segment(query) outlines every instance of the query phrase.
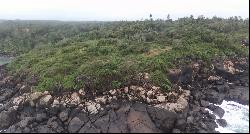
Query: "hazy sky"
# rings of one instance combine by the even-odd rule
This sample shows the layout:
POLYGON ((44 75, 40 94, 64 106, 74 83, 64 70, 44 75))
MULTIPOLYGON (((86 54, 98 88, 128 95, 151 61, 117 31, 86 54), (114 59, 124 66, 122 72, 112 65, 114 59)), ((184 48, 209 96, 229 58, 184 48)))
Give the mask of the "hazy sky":
POLYGON ((249 0, 0 0, 0 19, 20 19, 59 20, 138 20, 148 18, 150 13, 153 15, 153 18, 158 18, 165 19, 168 13, 172 19, 177 19, 178 17, 189 16, 192 14, 196 17, 199 15, 203 15, 206 17, 211 17, 215 15, 220 17, 241 16, 244 18, 248 18, 249 14, 249 0))

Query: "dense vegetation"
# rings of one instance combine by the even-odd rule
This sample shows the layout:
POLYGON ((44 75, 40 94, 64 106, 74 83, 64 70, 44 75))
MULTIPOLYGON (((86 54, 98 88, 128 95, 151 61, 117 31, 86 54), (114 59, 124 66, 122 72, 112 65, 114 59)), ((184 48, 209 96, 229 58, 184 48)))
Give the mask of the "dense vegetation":
POLYGON ((168 70, 176 66, 173 62, 185 58, 196 58, 208 61, 214 57, 241 56, 246 56, 250 52, 239 44, 241 40, 249 37, 249 20, 238 17, 233 17, 226 19, 215 17, 211 19, 200 16, 196 19, 191 16, 173 21, 169 18, 165 20, 125 21, 115 22, 69 22, 47 21, 5 21, 0 23, 0 49, 2 52, 15 54, 19 56, 7 67, 11 73, 16 74, 25 73, 28 75, 27 80, 35 76, 39 79, 38 84, 34 86, 38 90, 51 90, 60 88, 67 89, 78 89, 82 87, 89 88, 94 90, 101 91, 112 88, 116 88, 128 85, 133 81, 135 76, 140 73, 149 73, 151 82, 167 90, 171 84, 166 77, 168 70), (76 80, 81 77, 81 81, 76 80))

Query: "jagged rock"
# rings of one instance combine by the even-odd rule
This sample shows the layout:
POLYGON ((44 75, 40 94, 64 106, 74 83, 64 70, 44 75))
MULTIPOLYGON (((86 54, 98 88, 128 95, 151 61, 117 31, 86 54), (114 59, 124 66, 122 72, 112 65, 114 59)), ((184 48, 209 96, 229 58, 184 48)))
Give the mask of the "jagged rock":
POLYGON ((49 126, 45 125, 41 125, 43 126, 39 126, 35 129, 38 129, 36 131, 39 133, 54 133, 56 132, 51 129, 47 127, 49 126))
POLYGON ((108 97, 108 102, 111 102, 112 101, 112 97, 108 97))
POLYGON ((171 83, 177 83, 178 82, 181 71, 180 69, 170 69, 167 75, 167 76, 171 83))
POLYGON ((47 126, 53 130, 54 131, 58 133, 60 133, 64 131, 64 128, 61 126, 63 125, 61 121, 60 123, 60 119, 59 121, 57 117, 53 117, 49 119, 47 123, 47 126))
POLYGON ((210 119, 215 120, 216 118, 216 116, 214 114, 210 113, 209 112, 208 116, 210 119))
POLYGON ((149 104, 151 101, 152 100, 147 97, 146 100, 149 104))
POLYGON ((4 91, 3 89, 4 93, 1 93, 0 100, 0 102, 2 102, 9 98, 10 96, 11 98, 11 95, 15 92, 11 89, 4 89, 4 91))
POLYGON ((224 116, 225 111, 220 107, 216 106, 216 107, 213 112, 221 118, 224 116))
POLYGON ((42 106, 47 106, 51 104, 53 100, 52 96, 50 95, 46 95, 44 96, 40 99, 39 104, 42 106))
POLYGON ((96 120, 94 123, 95 126, 100 129, 101 133, 107 133, 109 128, 110 123, 109 120, 109 115, 106 115, 96 120))
POLYGON ((214 64, 214 68, 217 74, 225 78, 229 79, 234 78, 234 74, 238 73, 237 72, 235 68, 234 69, 234 64, 230 61, 225 61, 222 63, 223 62, 218 62, 214 64))
POLYGON ((31 131, 32 130, 28 127, 25 127, 22 132, 25 133, 30 133, 31 131))
POLYGON ((62 120, 60 121, 64 121, 63 122, 67 120, 69 116, 69 110, 65 110, 61 112, 60 111, 59 118, 62 120))
POLYGON ((129 88, 127 87, 125 87, 124 90, 125 93, 128 93, 129 92, 129 88))
POLYGON ((16 115, 17 117, 16 112, 16 110, 12 109, 7 110, 9 111, 2 111, 0 114, 0 123, 1 121, 0 125, 0 129, 3 129, 8 127, 16 122, 17 118, 16 115))
POLYGON ((22 128, 28 127, 26 126, 28 125, 35 120, 34 119, 33 117, 27 117, 16 124, 18 125, 18 126, 22 128))
POLYGON ((221 79, 220 77, 216 76, 209 76, 208 81, 217 81, 221 79))
POLYGON ((154 96, 153 95, 153 91, 151 90, 147 92, 147 96, 150 97, 154 96))
POLYGON ((218 126, 214 120, 212 121, 206 122, 206 125, 210 131, 214 131, 216 127, 217 129, 218 126))
MULTIPOLYGON (((90 114, 95 114, 98 113, 98 107, 96 106, 96 103, 93 103, 93 102, 88 102, 86 103, 87 109, 90 114)), ((99 106, 99 105, 98 106, 99 106)))
POLYGON ((137 88, 137 86, 132 86, 134 85, 130 86, 131 91, 132 90, 136 90, 137 88))
POLYGON ((147 114, 143 112, 136 111, 132 109, 130 109, 130 111, 128 115, 127 122, 128 120, 128 126, 131 133, 148 133, 159 132, 159 131, 154 124, 148 115, 149 114, 147 114))
POLYGON ((202 129, 201 129, 197 132, 200 133, 208 133, 206 130, 202 129))
POLYGON ((194 117, 193 116, 189 116, 187 119, 187 124, 193 123, 194 119, 194 117))
POLYGON ((117 91, 114 89, 115 90, 111 90, 109 91, 111 95, 116 95, 117 91))
POLYGON ((52 104, 52 107, 59 107, 60 104, 59 100, 55 99, 54 100, 52 104))
POLYGON ((29 99, 31 100, 29 101, 35 101, 44 95, 42 92, 36 92, 31 94, 29 99))
POLYGON ((172 133, 183 133, 178 129, 174 129, 173 128, 172 133))
POLYGON ((189 84, 192 80, 193 70, 191 66, 185 66, 187 67, 183 67, 181 70, 181 73, 179 79, 179 81, 183 84, 189 84))
POLYGON ((249 104, 249 88, 247 87, 243 87, 237 86, 233 89, 230 89, 228 95, 229 98, 237 101, 245 105, 249 104))
POLYGON ((14 98, 12 103, 17 106, 18 106, 23 102, 25 98, 23 96, 19 96, 15 98, 14 98))
POLYGON ((157 96, 157 100, 160 102, 165 102, 165 100, 166 96, 157 96))
POLYGON ((21 129, 15 125, 13 125, 9 127, 5 132, 6 133, 21 133, 21 129))
POLYGON ((110 111, 109 110, 109 115, 110 121, 109 126, 108 133, 128 133, 129 131, 128 132, 127 121, 127 112, 129 112, 130 108, 130 104, 121 104, 121 106, 115 113, 113 109, 110 111))
POLYGON ((74 133, 79 131, 79 128, 80 130, 83 125, 84 125, 84 121, 80 120, 78 117, 74 117, 70 122, 68 126, 68 130, 70 133, 74 133))
POLYGON ((204 107, 208 107, 209 106, 209 102, 207 101, 201 100, 200 103, 200 105, 204 107))
POLYGON ((210 113, 204 108, 206 107, 200 107, 200 109, 201 113, 205 114, 210 113))
POLYGON ((117 98, 118 97, 114 96, 113 95, 112 100, 117 100, 117 98))
POLYGON ((207 125, 205 123, 201 122, 199 123, 202 128, 206 130, 208 129, 207 125))
POLYGON ((225 127, 227 126, 227 123, 225 119, 216 119, 216 120, 220 126, 225 127))
POLYGON ((37 114, 36 115, 36 121, 40 122, 45 120, 46 118, 47 120, 47 116, 46 113, 39 113, 37 114))
POLYGON ((19 90, 19 92, 20 94, 27 93, 31 91, 30 88, 31 90, 30 86, 24 85, 22 85, 19 90))
POLYGON ((171 132, 174 127, 175 123, 177 119, 177 117, 176 113, 168 111, 168 110, 158 108, 154 107, 147 107, 147 110, 150 116, 154 122, 156 126, 165 132, 171 132))
POLYGON ((167 103, 155 105, 155 107, 162 108, 166 109, 166 110, 178 112, 182 112, 188 108, 188 101, 186 96, 185 98, 182 94, 181 97, 180 95, 176 103, 167 103))
POLYGON ((182 130, 184 130, 186 126, 186 120, 184 119, 178 119, 175 125, 175 128, 182 130))
POLYGON ((161 87, 152 86, 152 88, 154 91, 158 91, 160 88, 161 87))
POLYGON ((101 96, 103 97, 99 97, 94 100, 98 103, 105 104, 107 103, 107 99, 106 96, 101 96))
POLYGON ((77 92, 73 92, 75 93, 72 93, 71 98, 71 103, 74 103, 79 104, 81 100, 77 92))
POLYGON ((219 93, 214 90, 210 90, 206 92, 206 97, 209 102, 217 104, 221 104, 225 97, 225 94, 223 94, 219 93))
POLYGON ((79 131, 79 133, 100 133, 100 130, 95 128, 91 123, 92 122, 89 122, 85 124, 79 131))
POLYGON ((84 89, 81 89, 77 92, 81 95, 84 96, 85 94, 85 93, 84 89))

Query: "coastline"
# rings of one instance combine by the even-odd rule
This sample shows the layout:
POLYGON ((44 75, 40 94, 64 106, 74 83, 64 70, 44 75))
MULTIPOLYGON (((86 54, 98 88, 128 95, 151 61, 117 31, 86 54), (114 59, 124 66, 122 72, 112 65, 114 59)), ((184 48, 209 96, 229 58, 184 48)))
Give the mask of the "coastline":
MULTIPOLYGON (((249 80, 249 63, 248 58, 244 59, 238 58, 227 61, 214 63, 214 70, 204 70, 202 62, 197 62, 198 66, 197 74, 190 72, 194 79, 191 83, 176 85, 176 89, 169 93, 163 93, 159 91, 157 87, 150 85, 146 87, 136 85, 119 89, 113 89, 109 91, 102 96, 95 96, 95 99, 85 98, 86 91, 84 90, 63 93, 62 95, 55 95, 49 92, 38 92, 32 93, 31 88, 26 82, 22 82, 11 76, 6 73, 4 66, 1 66, 0 73, 0 91, 2 94, 0 100, 4 105, 0 107, 0 121, 7 119, 9 120, 0 126, 1 129, 6 129, 6 132, 98 132, 170 132, 174 133, 183 132, 187 133, 219 132, 215 130, 218 126, 215 120, 217 115, 221 119, 226 112, 221 108, 213 104, 220 104, 225 100, 238 102, 241 104, 249 105, 249 92, 248 88, 249 80), (148 99, 143 97, 145 94, 157 99, 148 99), (137 116, 141 118, 137 122, 134 120, 137 116), (216 115, 210 113, 206 109, 213 111, 216 115), (121 128, 117 131, 115 128, 121 128), (236 70, 244 70, 242 72, 236 70), (75 114, 80 112, 80 115, 75 114)), ((222 125, 226 125, 222 118, 221 120, 222 125)))

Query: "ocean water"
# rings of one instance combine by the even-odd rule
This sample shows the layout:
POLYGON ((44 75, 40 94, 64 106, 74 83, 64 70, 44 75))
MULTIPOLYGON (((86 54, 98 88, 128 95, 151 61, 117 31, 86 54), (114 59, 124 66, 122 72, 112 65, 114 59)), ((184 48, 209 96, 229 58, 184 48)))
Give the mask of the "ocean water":
MULTIPOLYGON (((216 131, 218 131, 221 133, 249 133, 249 106, 247 105, 242 105, 238 103, 231 101, 225 101, 225 99, 221 105, 215 105, 224 109, 225 113, 222 119, 225 119, 227 122, 227 126, 225 127, 220 126, 218 123, 216 124, 220 127, 216 128, 216 131)), ((211 110, 207 109, 209 112, 213 113, 211 110)), ((219 119, 218 115, 217 117, 216 115, 216 119, 219 119)))

